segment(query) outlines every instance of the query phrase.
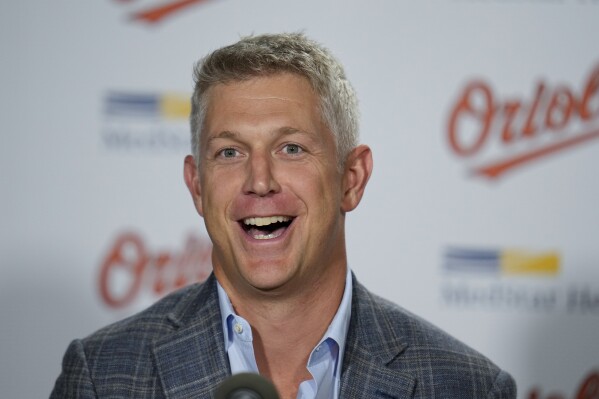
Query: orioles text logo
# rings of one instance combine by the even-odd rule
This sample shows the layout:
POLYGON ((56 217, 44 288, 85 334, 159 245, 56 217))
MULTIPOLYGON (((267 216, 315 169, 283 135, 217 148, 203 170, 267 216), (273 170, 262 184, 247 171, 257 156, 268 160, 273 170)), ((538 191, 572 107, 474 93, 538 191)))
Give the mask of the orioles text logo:
POLYGON ((460 157, 472 161, 471 173, 490 179, 502 177, 505 173, 539 159, 573 147, 581 145, 599 137, 599 64, 591 72, 579 90, 563 85, 551 85, 542 80, 537 83, 531 99, 499 99, 488 83, 482 80, 474 80, 466 84, 451 109, 447 129, 449 145, 453 152, 460 157))
POLYGON ((191 234, 188 236, 182 251, 173 251, 166 250, 152 251, 140 235, 134 232, 124 232, 119 234, 104 258, 101 265, 98 281, 99 289, 101 298, 106 305, 112 308, 122 308, 128 305, 144 291, 148 291, 153 296, 158 298, 188 284, 205 280, 212 271, 211 260, 212 245, 208 239, 191 234))

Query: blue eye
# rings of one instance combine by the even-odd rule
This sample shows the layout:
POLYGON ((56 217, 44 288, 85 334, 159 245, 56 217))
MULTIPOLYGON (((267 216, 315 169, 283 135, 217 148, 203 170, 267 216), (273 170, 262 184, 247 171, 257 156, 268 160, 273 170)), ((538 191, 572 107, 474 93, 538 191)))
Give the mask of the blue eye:
POLYGON ((283 151, 287 154, 289 154, 293 155, 301 153, 303 150, 299 145, 295 144, 288 144, 283 147, 283 151))
POLYGON ((237 156, 238 155, 238 151, 236 149, 232 148, 225 148, 219 152, 219 155, 225 158, 233 158, 237 156))

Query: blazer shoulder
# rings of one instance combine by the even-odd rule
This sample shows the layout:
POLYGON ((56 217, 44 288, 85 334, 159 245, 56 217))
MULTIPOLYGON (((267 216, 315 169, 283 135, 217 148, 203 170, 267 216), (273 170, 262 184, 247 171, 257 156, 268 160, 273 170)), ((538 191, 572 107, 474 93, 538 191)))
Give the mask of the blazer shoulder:
POLYGON ((388 366, 415 376, 417 382, 417 391, 422 395, 417 397, 479 397, 510 398, 515 397, 516 391, 514 380, 509 374, 502 370, 488 358, 428 321, 387 300, 375 295, 358 284, 357 295, 360 303, 357 310, 360 314, 362 328, 372 334, 374 328, 381 338, 374 346, 379 345, 394 346, 396 356, 390 359, 388 366))
POLYGON ((219 312, 218 303, 214 302, 217 295, 210 278, 206 282, 189 285, 168 295, 141 312, 106 326, 98 330, 80 341, 86 356, 92 363, 89 367, 93 367, 93 362, 113 356, 124 356, 124 354, 138 355, 142 353, 149 353, 148 347, 155 341, 170 333, 200 314, 204 317, 212 317, 219 312))
POLYGON ((138 398, 154 396, 162 390, 157 370, 156 355, 160 342, 167 342, 174 337, 196 336, 203 331, 205 346, 215 347, 214 343, 218 342, 218 329, 221 322, 215 280, 212 275, 206 282, 190 285, 163 298, 145 310, 127 318, 109 325, 80 340, 73 341, 67 350, 63 360, 63 370, 56 383, 52 397, 80 397, 78 394, 69 396, 64 393, 73 392, 85 392, 81 397, 123 397, 138 398))
POLYGON ((464 355, 477 357, 486 358, 478 352, 427 320, 390 301, 371 293, 372 301, 378 308, 378 316, 384 321, 384 325, 391 329, 399 339, 405 342, 408 348, 424 348, 434 351, 443 351, 460 356, 464 355))

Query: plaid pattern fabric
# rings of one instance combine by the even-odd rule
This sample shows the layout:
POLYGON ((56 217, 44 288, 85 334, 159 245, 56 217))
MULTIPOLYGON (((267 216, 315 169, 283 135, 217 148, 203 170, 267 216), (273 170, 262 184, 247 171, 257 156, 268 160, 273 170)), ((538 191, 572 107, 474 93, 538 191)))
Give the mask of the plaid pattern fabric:
MULTIPOLYGON (((50 399, 94 398, 111 399, 121 398, 136 399, 211 399, 216 387, 231 375, 225 350, 215 278, 211 275, 205 283, 189 286, 161 300, 143 312, 106 327, 84 339, 72 341, 64 357, 62 372, 56 383, 50 399)), ((425 398, 429 399, 470 398, 508 399, 517 397, 514 380, 484 357, 433 326, 393 304, 375 296, 358 283, 354 277, 352 312, 342 372, 340 398, 425 398)))
POLYGON ((450 399, 475 398, 516 399, 516 386, 512 377, 483 356, 434 326, 394 304, 371 293, 354 280, 354 299, 352 306, 352 313, 342 374, 341 398, 393 398, 450 399))

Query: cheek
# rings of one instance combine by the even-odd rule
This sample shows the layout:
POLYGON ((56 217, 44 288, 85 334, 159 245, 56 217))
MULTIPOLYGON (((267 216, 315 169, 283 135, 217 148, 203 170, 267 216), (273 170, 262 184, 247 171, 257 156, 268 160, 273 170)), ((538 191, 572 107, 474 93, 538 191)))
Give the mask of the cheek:
POLYGON ((229 194, 225 183, 214 186, 211 187, 204 197, 204 208, 206 212, 213 211, 220 211, 217 213, 222 213, 223 208, 224 208, 226 203, 230 202, 231 195, 229 194))
POLYGON ((214 173, 207 176, 203 176, 201 187, 201 199, 200 203, 203 215, 204 218, 213 219, 222 217, 228 203, 230 203, 234 195, 234 184, 226 177, 214 173))
POLYGON ((316 169, 309 173, 299 171, 292 176, 294 176, 289 183, 298 197, 306 204, 310 213, 317 213, 323 215, 331 212, 332 208, 340 209, 340 182, 336 175, 334 176, 329 172, 316 169))
POLYGON ((231 197, 227 190, 226 184, 220 184, 216 183, 209 186, 209 188, 203 192, 202 199, 202 207, 204 223, 207 231, 212 241, 215 248, 222 248, 227 245, 229 234, 228 230, 230 226, 228 222, 227 210, 231 201, 231 197))

